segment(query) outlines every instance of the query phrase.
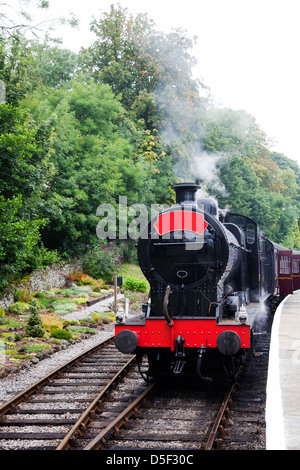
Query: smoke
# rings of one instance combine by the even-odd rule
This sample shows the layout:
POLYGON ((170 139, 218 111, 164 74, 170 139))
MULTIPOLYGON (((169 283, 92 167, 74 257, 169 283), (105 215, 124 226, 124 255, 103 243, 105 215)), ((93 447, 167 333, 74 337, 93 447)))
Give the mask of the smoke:
POLYGON ((174 175, 176 182, 191 181, 199 181, 201 185, 211 190, 215 190, 223 196, 227 195, 225 187, 221 182, 219 176, 219 165, 225 161, 226 155, 222 153, 210 153, 205 150, 204 140, 207 133, 202 113, 206 113, 204 109, 200 109, 189 101, 178 96, 178 91, 177 87, 173 85, 172 87, 166 87, 156 91, 156 98, 160 108, 163 112, 164 116, 164 124, 160 131, 160 141, 169 148, 174 158, 174 175))
POLYGON ((207 186, 212 189, 216 190, 224 196, 227 196, 226 188, 220 180, 218 173, 219 172, 218 165, 224 158, 224 154, 210 154, 204 151, 200 151, 193 154, 191 165, 191 171, 197 180, 201 180, 205 186, 207 186))

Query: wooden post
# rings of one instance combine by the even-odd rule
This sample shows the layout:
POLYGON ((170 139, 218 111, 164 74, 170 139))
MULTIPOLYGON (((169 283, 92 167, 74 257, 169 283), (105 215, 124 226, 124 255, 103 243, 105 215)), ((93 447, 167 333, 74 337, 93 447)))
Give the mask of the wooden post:
POLYGON ((117 276, 114 276, 114 309, 116 315, 117 313, 117 276))

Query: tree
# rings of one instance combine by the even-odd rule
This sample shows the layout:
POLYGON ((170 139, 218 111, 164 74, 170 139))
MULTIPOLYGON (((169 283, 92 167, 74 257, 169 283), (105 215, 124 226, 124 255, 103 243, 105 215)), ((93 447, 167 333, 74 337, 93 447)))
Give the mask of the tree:
POLYGON ((299 220, 295 219, 294 218, 291 231, 284 238, 282 242, 283 246, 295 250, 300 250, 300 233, 298 221, 299 220))
POLYGON ((149 92, 155 88, 156 77, 158 70, 158 63, 152 52, 152 48, 151 39, 156 33, 153 28, 153 22, 148 19, 147 15, 143 14, 138 14, 135 18, 128 14, 128 9, 122 9, 119 4, 116 9, 113 4, 109 13, 104 13, 98 21, 94 19, 91 24, 91 30, 96 34, 97 39, 91 47, 86 50, 86 61, 93 73, 94 78, 99 81, 110 85, 113 91, 116 96, 120 95, 123 104, 128 111, 139 94, 144 90, 149 92))
POLYGON ((23 216, 22 196, 15 196, 11 199, 7 199, 0 195, 0 288, 5 287, 13 277, 20 273, 28 268, 29 264, 28 260, 34 248, 37 244, 40 238, 39 230, 42 224, 41 219, 30 220, 23 216))
MULTIPOLYGON (((59 89, 42 89, 26 100, 26 104, 34 115, 36 122, 43 122, 47 118, 53 134, 51 161, 56 171, 50 184, 51 204, 46 205, 44 215, 49 221, 42 233, 43 240, 49 248, 59 248, 63 251, 73 251, 76 244, 93 242, 96 238, 96 228, 99 221, 96 212, 99 204, 108 203, 118 207, 119 197, 126 194, 128 205, 138 202, 149 204, 153 202, 153 193, 159 185, 159 171, 165 167, 160 161, 164 157, 162 149, 155 135, 136 127, 108 85, 96 83, 90 78, 83 76, 79 79, 70 81, 68 85, 59 89)), ((169 189, 159 188, 160 195, 169 189)))
POLYGON ((41 122, 38 127, 29 113, 17 107, 3 104, 0 108, 0 207, 1 217, 0 252, 1 266, 0 270, 2 287, 8 282, 10 278, 30 267, 33 254, 37 255, 36 249, 40 242, 40 231, 47 221, 45 214, 45 207, 50 204, 51 197, 48 190, 51 179, 54 173, 54 167, 49 160, 51 152, 51 131, 46 122, 41 122))

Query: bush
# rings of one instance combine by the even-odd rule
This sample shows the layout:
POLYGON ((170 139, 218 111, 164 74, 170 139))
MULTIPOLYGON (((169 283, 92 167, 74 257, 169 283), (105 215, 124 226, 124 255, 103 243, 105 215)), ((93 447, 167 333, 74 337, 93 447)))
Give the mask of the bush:
POLYGON ((29 303, 33 300, 34 296, 34 295, 30 293, 28 289, 24 289, 19 291, 17 289, 14 293, 14 301, 16 302, 20 302, 29 303))
POLYGON ((18 301, 9 306, 8 309, 9 312, 15 314, 22 314, 25 312, 30 310, 30 304, 24 302, 18 301))
POLYGON ((5 316, 5 312, 3 308, 0 308, 0 319, 1 317, 4 318, 5 316))
POLYGON ((117 249, 111 246, 100 243, 98 245, 93 247, 87 252, 83 258, 83 268, 84 272, 96 279, 102 278, 105 281, 111 280, 118 271, 121 265, 121 257, 117 249))
POLYGON ((103 321, 104 319, 107 320, 111 321, 115 321, 115 314, 108 312, 95 312, 93 313, 92 314, 92 318, 94 322, 103 321))
POLYGON ((67 340, 72 338, 72 334, 70 332, 63 329, 56 329, 52 331, 51 336, 53 338, 59 339, 63 339, 67 340))
POLYGON ((102 280, 99 281, 88 275, 81 272, 76 269, 75 272, 72 272, 71 275, 72 280, 78 285, 80 286, 89 285, 98 285, 101 281, 102 280))
POLYGON ((138 279, 132 276, 130 276, 126 278, 123 285, 124 289, 132 291, 146 292, 148 287, 148 284, 146 280, 144 280, 138 279))
POLYGON ((57 300, 57 298, 54 292, 50 291, 46 291, 42 292, 36 292, 34 295, 35 298, 42 299, 46 299, 51 301, 56 300, 57 300))
POLYGON ((63 325, 63 323, 56 315, 42 314, 41 315, 41 316, 43 327, 45 330, 51 333, 53 331, 58 329, 62 329, 63 325))
POLYGON ((77 306, 75 302, 70 299, 66 298, 67 299, 60 299, 56 301, 52 302, 52 306, 54 310, 55 313, 60 314, 65 314, 77 310, 77 306))
POLYGON ((38 305, 36 300, 31 301, 30 310, 30 314, 27 325, 25 330, 25 334, 31 337, 37 337, 41 338, 45 336, 45 331, 43 327, 42 320, 38 312, 38 305))

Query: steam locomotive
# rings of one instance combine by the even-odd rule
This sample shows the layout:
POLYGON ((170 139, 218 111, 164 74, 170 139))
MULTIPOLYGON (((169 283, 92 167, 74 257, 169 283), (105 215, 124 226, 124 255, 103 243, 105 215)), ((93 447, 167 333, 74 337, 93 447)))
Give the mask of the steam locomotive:
POLYGON ((118 318, 115 327, 115 345, 121 353, 136 354, 139 364, 146 355, 149 365, 148 376, 156 379, 170 375, 195 374, 203 381, 213 381, 222 372, 228 379, 232 378, 246 351, 253 347, 253 338, 267 304, 276 306, 284 296, 300 288, 300 254, 287 249, 265 238, 256 223, 248 217, 219 209, 214 198, 198 198, 200 186, 193 183, 175 184, 176 204, 156 215, 141 232, 137 247, 140 266, 150 285, 149 299, 140 315, 128 319, 118 318))

